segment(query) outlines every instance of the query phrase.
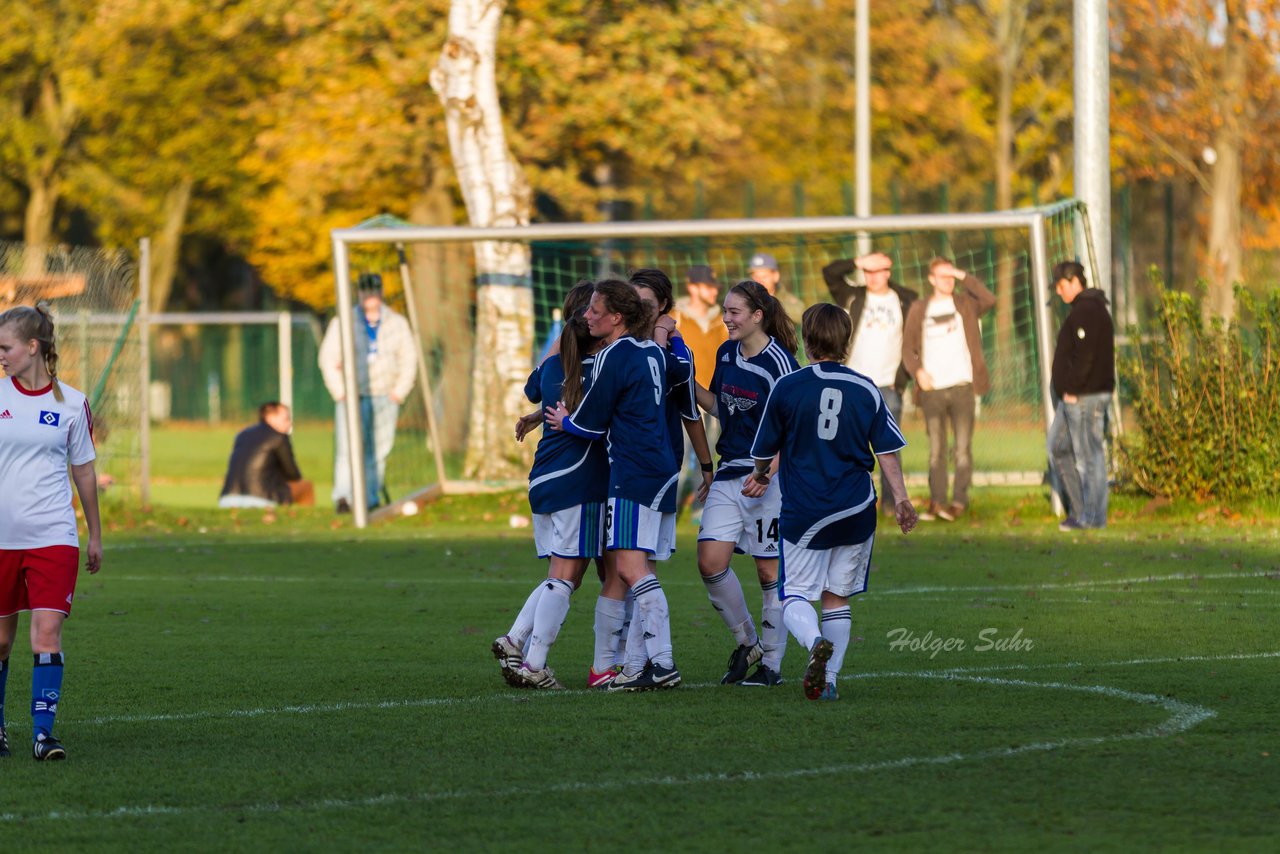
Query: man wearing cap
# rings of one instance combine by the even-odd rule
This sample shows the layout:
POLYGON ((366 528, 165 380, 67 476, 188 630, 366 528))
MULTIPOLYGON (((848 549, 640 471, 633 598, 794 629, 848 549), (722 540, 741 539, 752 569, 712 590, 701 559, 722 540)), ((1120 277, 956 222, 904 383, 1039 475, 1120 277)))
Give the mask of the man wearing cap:
MULTIPOLYGON (((902 363, 903 322, 918 294, 892 282, 892 259, 883 252, 873 252, 857 258, 836 260, 823 268, 823 276, 834 303, 846 309, 850 317, 853 331, 846 366, 874 380, 896 424, 901 422, 904 392, 911 378, 902 363), (856 283, 853 278, 854 270, 861 271, 863 284, 856 283)), ((892 495, 887 478, 882 469, 880 496, 892 495)), ((884 515, 893 516, 895 511, 891 504, 883 506, 884 515)))
POLYGON ((780 289, 781 272, 777 260, 772 254, 761 252, 753 255, 749 263, 748 277, 765 287, 769 294, 777 298, 788 315, 798 329, 805 306, 800 299, 788 291, 780 289))
MULTIPOLYGON (((677 330, 694 357, 694 369, 697 382, 705 388, 710 386, 715 367, 715 358, 718 348, 728 339, 728 332, 722 321, 718 281, 711 267, 704 265, 689 266, 686 276, 686 296, 677 299, 671 313, 676 322, 677 330)), ((697 459, 689 447, 678 489, 679 502, 681 507, 690 499, 696 484, 701 482, 701 474, 697 459)), ((714 447, 719 427, 718 420, 705 413, 703 419, 710 447, 714 447)))
MULTIPOLYGON (((383 303, 382 280, 378 274, 367 273, 360 276, 358 282, 358 302, 354 312, 354 334, 361 427, 364 438, 363 454, 366 485, 366 503, 370 510, 389 498, 385 489, 386 462, 394 443, 399 408, 412 389, 416 378, 417 350, 408 321, 383 303)), ((318 361, 326 386, 335 402, 335 460, 333 498, 338 512, 349 512, 352 500, 350 446, 346 432, 344 379, 338 317, 329 324, 320 348, 318 361)))

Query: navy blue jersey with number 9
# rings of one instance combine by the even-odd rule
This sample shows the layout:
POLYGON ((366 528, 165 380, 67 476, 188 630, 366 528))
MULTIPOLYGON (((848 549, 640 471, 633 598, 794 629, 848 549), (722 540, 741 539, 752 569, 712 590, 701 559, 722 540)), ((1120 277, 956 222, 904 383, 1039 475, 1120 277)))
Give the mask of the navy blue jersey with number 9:
POLYGON ((689 368, 652 341, 641 342, 630 336, 623 336, 596 354, 591 384, 579 407, 569 418, 572 426, 588 436, 605 439, 610 463, 609 496, 624 498, 660 512, 674 512, 676 503, 675 487, 679 469, 677 460, 673 458, 664 405, 669 388, 688 379, 689 368))

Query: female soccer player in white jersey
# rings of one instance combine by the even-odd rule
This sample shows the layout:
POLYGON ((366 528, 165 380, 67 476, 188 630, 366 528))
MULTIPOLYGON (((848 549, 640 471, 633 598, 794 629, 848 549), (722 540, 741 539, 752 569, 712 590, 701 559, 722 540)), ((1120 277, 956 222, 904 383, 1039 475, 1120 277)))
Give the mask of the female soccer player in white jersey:
POLYGON ((688 368, 648 338, 654 320, 653 313, 629 284, 614 279, 598 282, 586 318, 592 334, 606 341, 595 361, 590 388, 572 415, 561 402, 545 411, 550 426, 587 438, 606 440, 610 465, 606 511, 606 548, 612 551, 618 573, 631 589, 649 664, 639 673, 623 671, 608 688, 612 690, 642 690, 673 687, 681 680, 673 660, 668 604, 650 561, 667 557, 674 548, 677 463, 672 455, 662 405, 670 386, 688 379, 688 368))
POLYGON ((96 573, 101 566, 102 550, 90 408, 84 394, 56 380, 57 357, 53 319, 44 306, 33 308, 22 306, 0 313, 0 365, 7 377, 0 381, 0 480, 5 498, 0 503, 0 757, 10 753, 3 717, 6 683, 19 611, 31 611, 30 632, 34 663, 32 683, 33 757, 41 761, 65 759, 67 751, 52 734, 63 679, 62 626, 71 609, 80 554, 77 526, 67 474, 68 464, 81 501, 89 537, 86 558, 86 571, 96 573))
POLYGON ((878 459, 891 489, 896 521, 904 534, 914 529, 918 516, 907 496, 898 455, 905 442, 874 381, 844 365, 852 326, 845 310, 830 304, 818 304, 804 311, 802 329, 810 365, 779 380, 767 402, 751 452, 754 462, 753 482, 769 485, 772 460, 781 457, 779 476, 782 482, 780 591, 786 627, 810 653, 802 688, 808 699, 838 700, 837 681, 852 630, 849 598, 866 590, 877 516, 876 495, 871 473, 878 459), (809 602, 821 600, 821 624, 809 602))
MULTIPOLYGON (((603 538, 603 506, 608 478, 608 458, 602 443, 559 431, 548 431, 539 442, 529 476, 529 497, 534 523, 534 538, 539 558, 549 560, 548 578, 536 585, 508 633, 493 642, 491 649, 500 662, 505 680, 514 686, 546 689, 563 688, 546 662, 547 655, 568 612, 571 594, 580 584, 590 559, 600 557, 603 538)), ((588 281, 570 289, 563 306, 564 327, 559 338, 558 349, 531 373, 524 392, 531 402, 565 401, 576 407, 587 389, 598 343, 590 333, 583 315, 595 289, 588 281)), ((613 677, 611 650, 597 650, 597 662, 606 657, 609 663, 589 672, 588 687, 604 687, 613 677)), ((613 572, 607 572, 602 596, 621 610, 626 588, 613 572)), ((597 631, 597 647, 603 641, 597 631)))
POLYGON ((753 466, 750 452, 761 412, 777 380, 797 369, 794 325, 782 306, 763 286, 751 280, 741 281, 725 295, 722 317, 730 337, 719 347, 710 390, 698 389, 698 403, 718 417, 722 430, 716 449, 721 458, 704 507, 698 540, 698 568, 712 603, 737 641, 721 683, 756 687, 778 686, 786 639, 777 591, 778 553, 778 518, 781 498, 778 484, 760 485, 749 479, 753 466), (754 557, 763 597, 762 620, 759 635, 748 611, 742 588, 729 562, 736 551, 754 557), (754 673, 748 676, 750 666, 759 663, 754 673))

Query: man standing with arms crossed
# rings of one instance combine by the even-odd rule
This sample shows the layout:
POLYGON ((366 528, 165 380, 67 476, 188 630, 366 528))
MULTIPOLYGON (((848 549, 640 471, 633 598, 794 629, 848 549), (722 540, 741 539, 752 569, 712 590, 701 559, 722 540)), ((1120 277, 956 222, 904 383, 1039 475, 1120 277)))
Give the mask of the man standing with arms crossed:
MULTIPOLYGON (((902 420, 903 396, 911 376, 902 365, 902 349, 904 321, 917 294, 891 281, 893 260, 885 253, 873 252, 855 259, 837 260, 823 268, 823 276, 834 303, 848 311, 853 331, 845 365, 871 379, 877 386, 895 424, 902 420), (860 270, 865 284, 858 286, 851 277, 855 269, 860 270)), ((886 472, 881 468, 879 497, 892 495, 886 472)), ((882 501, 882 512, 887 518, 895 515, 894 506, 882 501)))
POLYGON ((1114 327, 1103 290, 1087 287, 1084 267, 1076 262, 1061 262, 1053 270, 1056 293, 1071 309, 1058 334, 1052 365, 1052 386, 1059 399, 1048 437, 1049 455, 1070 515, 1058 527, 1063 531, 1106 527, 1108 492, 1105 440, 1107 412, 1115 386, 1114 327))

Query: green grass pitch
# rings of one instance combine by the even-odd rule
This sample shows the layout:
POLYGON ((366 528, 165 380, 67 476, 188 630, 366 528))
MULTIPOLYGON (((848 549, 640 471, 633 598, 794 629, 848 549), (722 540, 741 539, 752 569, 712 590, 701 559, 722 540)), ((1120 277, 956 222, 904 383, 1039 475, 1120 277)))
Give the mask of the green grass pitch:
MULTIPOLYGON (((533 558, 530 533, 507 526, 508 515, 525 511, 521 496, 445 500, 412 517, 356 533, 323 511, 135 516, 113 509, 103 573, 81 578, 74 615, 66 628, 67 672, 57 728, 70 759, 41 766, 27 758, 30 658, 24 617, 12 659, 6 715, 16 754, 0 762, 0 833, 7 851, 280 850, 788 850, 1269 849, 1275 841, 1280 580, 1280 534, 1268 513, 1232 520, 1177 506, 1143 517, 1138 500, 1118 499, 1111 530, 1079 535, 1058 534, 1041 496, 987 492, 974 499, 979 514, 958 524, 928 523, 909 537, 881 531, 868 593, 854 600, 854 635, 837 704, 810 703, 799 692, 805 654, 791 641, 780 689, 718 687, 730 641, 695 575, 692 529, 684 522, 679 553, 660 573, 671 604, 676 658, 686 683, 676 690, 644 695, 600 695, 582 689, 590 658, 594 579, 577 594, 550 663, 576 691, 533 693, 508 689, 488 651, 545 568, 533 558), (984 636, 1015 647, 982 649, 984 636)), ((735 561, 750 600, 759 603, 749 564, 735 561)))

